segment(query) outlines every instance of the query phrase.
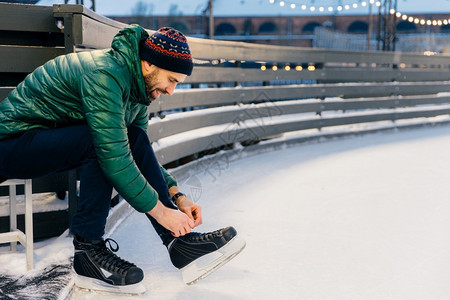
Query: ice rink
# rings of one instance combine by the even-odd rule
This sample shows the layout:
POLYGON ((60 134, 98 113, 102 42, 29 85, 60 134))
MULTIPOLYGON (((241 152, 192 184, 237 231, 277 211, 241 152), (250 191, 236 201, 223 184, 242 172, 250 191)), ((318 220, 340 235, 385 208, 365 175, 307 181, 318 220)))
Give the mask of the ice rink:
MULTIPOLYGON (((112 236, 120 245, 119 255, 144 268, 147 293, 132 299, 239 299, 378 300, 382 299, 409 300, 450 299, 450 126, 389 133, 376 134, 317 143, 304 144, 255 155, 245 155, 233 161, 220 160, 180 183, 183 190, 203 206, 204 222, 196 231, 207 231, 233 224, 248 245, 241 254, 221 269, 193 286, 185 286, 178 270, 171 266, 165 249, 143 215, 134 212, 112 236)), ((76 290, 71 299, 112 299, 111 295, 104 295, 76 290)))
MULTIPOLYGON (((450 300, 450 125, 396 132, 382 133, 288 146, 267 147, 262 151, 250 152, 239 148, 232 157, 216 155, 189 169, 189 175, 179 181, 180 188, 203 206, 203 223, 196 231, 210 231, 233 224, 247 244, 243 252, 228 264, 195 285, 187 286, 182 281, 180 272, 172 266, 165 249, 145 216, 132 211, 116 228, 111 237, 120 244, 119 255, 144 269, 146 293, 138 296, 102 294, 75 288, 70 299, 108 300, 113 299, 205 299, 212 300, 245 299, 364 300, 450 300)), ((34 271, 26 273, 24 253, 0 253, 0 275, 18 288, 10 299, 50 299, 43 296, 53 294, 52 288, 61 289, 58 279, 62 280, 62 295, 68 295, 64 283, 72 282, 68 276, 69 260, 73 253, 72 238, 63 236, 55 240, 36 244, 34 271), (36 281, 34 275, 43 280, 48 270, 53 270, 53 283, 46 285, 41 281, 36 281), (54 273, 54 266, 61 266, 65 279, 54 273)))

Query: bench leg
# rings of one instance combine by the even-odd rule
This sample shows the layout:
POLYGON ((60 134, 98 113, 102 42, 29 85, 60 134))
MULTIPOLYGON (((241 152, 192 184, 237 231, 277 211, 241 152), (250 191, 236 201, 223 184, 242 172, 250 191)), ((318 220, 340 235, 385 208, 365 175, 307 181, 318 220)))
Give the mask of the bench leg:
POLYGON ((34 268, 33 245, 33 222, 32 199, 32 180, 27 178, 25 186, 25 221, 26 243, 26 252, 27 270, 30 270, 34 268))
POLYGON ((0 243, 6 242, 10 243, 11 251, 17 251, 17 242, 20 242, 24 246, 26 253, 26 266, 27 270, 32 270, 34 267, 34 261, 33 220, 32 197, 32 182, 31 178, 26 180, 10 180, 0 183, 3 186, 9 186, 9 202, 10 224, 10 232, 4 233, 0 233, 0 243), (17 210, 16 206, 17 194, 16 185, 24 185, 25 219, 25 228, 24 232, 17 229, 17 210))
MULTIPOLYGON (((10 232, 17 231, 17 220, 16 199, 16 185, 10 185, 9 188, 9 206, 10 226, 10 232)), ((15 241, 10 243, 10 247, 11 251, 17 251, 17 242, 15 241)))

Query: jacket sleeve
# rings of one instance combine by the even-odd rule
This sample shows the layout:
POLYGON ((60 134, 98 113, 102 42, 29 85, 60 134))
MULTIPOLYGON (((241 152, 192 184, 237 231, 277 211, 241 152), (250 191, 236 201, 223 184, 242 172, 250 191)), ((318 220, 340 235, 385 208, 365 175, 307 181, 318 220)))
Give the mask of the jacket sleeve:
POLYGON ((140 109, 136 117, 133 121, 132 125, 138 126, 147 132, 149 117, 148 111, 147 110, 147 106, 143 105, 140 105, 140 109))
POLYGON ((139 212, 148 212, 155 206, 158 199, 158 194, 150 185, 139 170, 132 157, 127 134, 127 130, 124 116, 125 112, 123 100, 124 92, 114 77, 106 71, 102 70, 98 70, 91 73, 84 75, 80 82, 80 90, 84 112, 88 124, 99 163, 105 175, 120 195, 132 206, 139 212))
POLYGON ((162 173, 163 174, 169 189, 171 186, 177 186, 177 183, 175 178, 169 173, 167 171, 163 166, 160 166, 162 173))

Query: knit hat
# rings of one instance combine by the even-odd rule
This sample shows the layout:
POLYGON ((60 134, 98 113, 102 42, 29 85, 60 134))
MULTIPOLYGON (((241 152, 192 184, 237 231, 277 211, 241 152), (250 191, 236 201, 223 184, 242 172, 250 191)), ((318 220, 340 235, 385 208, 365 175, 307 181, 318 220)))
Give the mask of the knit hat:
POLYGON ((140 58, 163 69, 188 75, 191 75, 193 67, 192 57, 187 42, 186 37, 179 31, 169 27, 163 27, 144 40, 140 44, 140 58))

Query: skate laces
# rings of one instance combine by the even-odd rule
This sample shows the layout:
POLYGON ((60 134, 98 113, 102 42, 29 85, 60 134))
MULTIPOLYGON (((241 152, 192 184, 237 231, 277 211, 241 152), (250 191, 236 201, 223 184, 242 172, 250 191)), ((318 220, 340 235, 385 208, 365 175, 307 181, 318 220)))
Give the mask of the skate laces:
POLYGON ((217 237, 221 236, 221 230, 217 230, 212 232, 206 233, 191 233, 187 236, 188 240, 195 242, 200 242, 209 241, 217 237))
POLYGON ((119 251, 119 246, 117 242, 113 239, 107 238, 95 249, 93 249, 93 257, 100 265, 102 267, 111 272, 122 273, 126 271, 132 267, 135 267, 135 264, 129 262, 117 256, 117 255, 113 253, 119 251))
POLYGON ((119 246, 117 242, 114 240, 110 238, 108 238, 104 240, 104 243, 105 247, 113 252, 117 252, 119 250, 119 246), (117 247, 113 247, 112 245, 112 241, 116 246, 117 247), (109 247, 106 247, 107 246, 109 247))

